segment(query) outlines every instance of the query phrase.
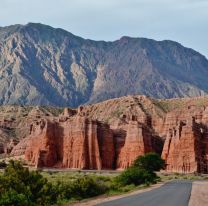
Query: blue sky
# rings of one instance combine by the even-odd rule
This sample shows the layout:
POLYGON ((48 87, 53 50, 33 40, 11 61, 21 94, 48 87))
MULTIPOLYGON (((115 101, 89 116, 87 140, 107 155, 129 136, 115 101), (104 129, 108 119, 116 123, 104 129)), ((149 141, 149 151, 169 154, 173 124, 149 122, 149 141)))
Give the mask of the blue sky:
POLYGON ((30 22, 38 22, 65 29, 79 36, 96 40, 104 40, 109 41, 118 39, 122 36, 143 37, 152 38, 157 40, 170 39, 179 42, 200 52, 208 57, 208 0, 0 0, 0 26, 4 26, 18 23, 23 24, 30 22))

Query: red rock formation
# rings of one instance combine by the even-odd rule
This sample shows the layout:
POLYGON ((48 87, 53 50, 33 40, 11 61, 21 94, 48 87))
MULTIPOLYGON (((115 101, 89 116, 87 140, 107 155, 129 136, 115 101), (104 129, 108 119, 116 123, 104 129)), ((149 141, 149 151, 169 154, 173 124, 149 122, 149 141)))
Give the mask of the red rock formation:
POLYGON ((103 124, 96 121, 90 120, 84 117, 76 116, 71 118, 64 122, 60 122, 48 120, 43 120, 34 128, 30 138, 30 141, 25 153, 25 158, 29 161, 34 164, 38 167, 52 167, 57 165, 63 167, 69 168, 92 169, 99 169, 103 168, 108 169, 112 169, 113 167, 114 154, 113 137, 112 133, 109 126, 103 124), (109 152, 111 153, 109 156, 109 152))
POLYGON ((2 144, 0 141, 0 154, 4 154, 5 155, 10 154, 13 149, 19 142, 17 139, 10 139, 10 140, 6 142, 2 142, 2 144))
POLYGON ((195 118, 191 116, 185 121, 180 122, 178 126, 173 128, 169 130, 169 133, 164 145, 162 156, 165 160, 167 165, 166 170, 172 172, 186 173, 199 172, 203 172, 208 173, 207 150, 207 144, 208 140, 204 136, 203 130, 200 124, 196 123, 195 118))
POLYGON ((98 125, 96 121, 91 121, 87 119, 84 117, 78 117, 80 116, 73 118, 72 121, 64 123, 69 125, 69 128, 65 127, 68 134, 65 135, 63 139, 63 149, 64 153, 63 158, 63 166, 66 167, 71 168, 94 169, 101 169, 102 165, 100 154, 98 139, 98 125))
MULTIPOLYGON (((58 167, 88 169, 122 169, 130 166, 137 157, 151 151, 161 154, 166 161, 168 171, 177 172, 208 172, 208 98, 179 99, 167 100, 153 100, 143 96, 137 96, 133 97, 124 97, 115 99, 92 105, 81 106, 77 109, 71 109, 65 108, 62 114, 56 116, 49 113, 50 109, 45 113, 43 108, 33 108, 24 120, 21 115, 15 120, 10 121, 3 117, 0 123, 2 130, 0 136, 7 137, 0 149, 4 148, 9 142, 11 131, 15 131, 23 137, 28 137, 21 140, 19 144, 15 146, 11 153, 14 155, 20 155, 25 154, 26 159, 38 167, 58 167), (18 118, 22 118, 21 124, 18 124, 18 118), (18 130, 13 129, 18 125, 18 130), (27 129, 23 129, 26 124, 27 129), (102 122, 109 122, 107 124, 102 122)), ((22 108, 25 114, 26 109, 22 108)))
MULTIPOLYGON (((139 155, 143 155, 146 151, 146 146, 144 141, 143 130, 142 125, 138 124, 138 122, 136 121, 130 121, 128 125, 127 134, 126 133, 125 143, 120 152, 118 155, 117 164, 117 168, 126 168, 130 166, 133 162, 139 155)), ((151 148, 147 148, 147 150, 151 151, 151 148)), ((145 137, 146 141, 148 137, 145 137)))
POLYGON ((22 149, 26 146, 25 159, 38 167, 62 167, 69 168, 92 169, 113 169, 118 168, 122 169, 130 166, 137 157, 151 151, 158 151, 157 142, 149 129, 137 121, 135 117, 131 117, 133 120, 121 124, 121 130, 123 134, 120 140, 118 134, 116 134, 115 130, 110 129, 109 125, 85 117, 85 114, 80 106, 78 113, 74 112, 69 114, 68 110, 65 110, 63 114, 58 118, 53 119, 47 118, 35 123, 31 127, 31 134, 24 143, 21 143, 14 149, 13 154, 18 154, 22 153, 22 149))
POLYGON ((145 154, 149 152, 155 152, 159 150, 161 151, 161 146, 160 144, 158 149, 157 142, 159 145, 161 141, 157 141, 157 138, 152 134, 151 133, 148 128, 144 126, 140 123, 137 121, 130 121, 128 124, 127 132, 124 145, 122 146, 121 150, 118 154, 117 162, 116 167, 121 169, 126 168, 132 165, 132 164, 137 157, 145 154))
POLYGON ((114 169, 115 150, 113 131, 110 128, 108 124, 104 124, 104 123, 97 122, 98 124, 98 134, 97 132, 98 138, 99 147, 101 162, 102 160, 102 169, 114 169))
POLYGON ((55 133, 55 124, 49 121, 43 120, 39 121, 41 122, 37 122, 35 126, 33 126, 31 136, 30 135, 29 140, 25 153, 25 160, 29 160, 37 166, 46 166, 50 167, 54 165, 58 159, 57 148, 57 143, 55 133))
POLYGON ((29 143, 30 139, 28 137, 23 139, 17 144, 17 146, 16 144, 12 150, 11 155, 14 156, 20 156, 24 155, 29 143))
POLYGON ((3 154, 4 152, 4 144, 2 143, 0 143, 0 154, 3 154))

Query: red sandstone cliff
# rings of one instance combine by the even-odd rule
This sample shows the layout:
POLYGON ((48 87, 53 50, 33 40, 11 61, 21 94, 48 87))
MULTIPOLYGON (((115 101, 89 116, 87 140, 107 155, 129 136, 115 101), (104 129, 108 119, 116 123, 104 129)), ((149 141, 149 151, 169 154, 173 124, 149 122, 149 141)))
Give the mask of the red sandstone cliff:
POLYGON ((198 172, 203 173, 208 173, 208 144, 207 127, 201 122, 202 118, 198 115, 196 118, 190 115, 186 117, 186 120, 179 120, 178 125, 169 130, 165 143, 163 148, 162 157, 166 162, 166 170, 171 172, 188 173, 198 172))
POLYGON ((130 121, 128 124, 127 131, 125 139, 125 142, 118 155, 116 164, 116 168, 121 168, 121 169, 129 167, 134 161, 137 157, 149 152, 156 152, 156 148, 154 144, 153 143, 153 139, 155 138, 150 132, 150 131, 137 121, 130 121))
MULTIPOLYGON (((141 117, 139 122, 135 116, 131 116, 132 121, 127 121, 125 116, 125 121, 120 122, 120 129, 116 128, 117 129, 110 129, 109 125, 98 121, 87 118, 81 106, 77 112, 73 110, 65 109, 62 115, 58 118, 46 118, 39 121, 41 122, 36 122, 31 128, 31 133, 25 142, 21 143, 13 149, 13 154, 16 153, 27 144, 25 152, 25 159, 32 164, 38 167, 62 167, 69 168, 92 169, 121 169, 126 168, 131 165, 138 156, 151 151, 161 152, 161 141, 153 134, 151 132, 149 128, 141 123, 141 117), (121 133, 122 130, 124 134, 121 138, 116 131, 118 129, 121 133), (155 142, 159 143, 158 146, 155 142)), ((146 122, 146 118, 142 118, 143 121, 146 122)))
POLYGON ((5 145, 9 145, 13 155, 25 155, 25 159, 32 164, 41 167, 58 167, 88 169, 122 169, 130 166, 137 156, 152 151, 162 154, 166 162, 168 171, 177 172, 208 172, 208 98, 192 98, 165 100, 156 100, 150 99, 144 96, 130 96, 106 101, 98 104, 82 106, 77 109, 71 109, 67 108, 58 116, 45 111, 41 113, 39 110, 44 111, 40 108, 31 110, 26 117, 22 117, 21 124, 16 120, 7 121, 5 117, 1 122, 2 128, 2 134, 9 137, 8 132, 10 128, 15 129, 19 125, 17 131, 23 131, 26 138, 22 138, 16 146, 11 142, 0 142, 0 151, 4 150, 5 145), (26 124, 27 130, 22 125, 26 124))
POLYGON ((96 121, 87 119, 87 118, 79 116, 74 116, 65 120, 56 119, 52 120, 48 119, 41 120, 38 124, 33 127, 31 134, 29 138, 29 142, 25 152, 25 159, 29 161, 38 167, 55 167, 53 166, 70 168, 91 169, 103 169, 101 168, 109 169, 113 169, 114 153, 113 136, 111 131, 108 125, 102 124, 96 121))

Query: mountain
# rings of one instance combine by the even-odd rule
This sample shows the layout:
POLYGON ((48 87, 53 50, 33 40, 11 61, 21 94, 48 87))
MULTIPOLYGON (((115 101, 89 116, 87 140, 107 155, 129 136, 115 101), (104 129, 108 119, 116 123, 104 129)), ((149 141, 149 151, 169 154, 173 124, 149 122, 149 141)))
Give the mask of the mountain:
POLYGON ((0 104, 5 105, 9 104, 36 105, 70 106, 75 107, 81 104, 98 102, 104 100, 116 97, 135 94, 142 94, 157 98, 165 98, 180 97, 199 96, 207 94, 208 90, 208 61, 204 56, 193 50, 182 46, 178 43, 171 41, 156 41, 151 39, 123 37, 116 41, 111 42, 99 41, 94 41, 78 37, 62 29, 57 29, 41 24, 30 23, 26 25, 14 25, 6 27, 0 27, 0 104))

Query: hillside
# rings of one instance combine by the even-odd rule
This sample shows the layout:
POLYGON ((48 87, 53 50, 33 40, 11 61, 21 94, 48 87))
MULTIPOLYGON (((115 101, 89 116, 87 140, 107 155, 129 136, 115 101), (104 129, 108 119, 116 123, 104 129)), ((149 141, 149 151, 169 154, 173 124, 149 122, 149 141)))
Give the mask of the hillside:
POLYGON ((69 106, 76 107, 82 104, 99 102, 108 99, 129 95, 141 94, 156 98, 190 97, 207 94, 208 88, 207 75, 208 77, 208 61, 204 56, 193 50, 185 47, 176 42, 170 41, 156 41, 151 39, 123 37, 121 39, 111 42, 87 40, 76 36, 62 29, 56 29, 46 25, 30 23, 26 25, 16 25, 0 28, 0 105, 6 105, 11 104, 34 105, 69 106))
MULTIPOLYGON (((125 124, 127 120, 127 123, 134 115, 141 122, 145 122, 149 117, 150 124, 153 129, 157 131, 157 125, 159 125, 161 121, 165 121, 166 115, 171 114, 184 113, 189 107, 191 112, 194 109, 197 114, 202 108, 206 108, 208 105, 208 97, 186 98, 179 98, 163 100, 150 98, 143 96, 137 96, 126 96, 118 98, 107 100, 99 103, 80 106, 79 108, 72 110, 77 111, 81 109, 85 116, 91 119, 100 121, 109 124, 113 127, 119 127, 119 125, 125 124), (156 124, 152 125, 155 120, 156 124), (123 120, 125 115, 125 121, 123 120)), ((64 108, 53 107, 45 106, 21 106, 16 105, 12 106, 0 106, 0 142, 7 142, 11 139, 16 139, 18 140, 24 138, 29 134, 30 126, 33 123, 45 118, 57 118, 64 114, 64 108)), ((160 129, 159 133, 162 131, 160 129)))

